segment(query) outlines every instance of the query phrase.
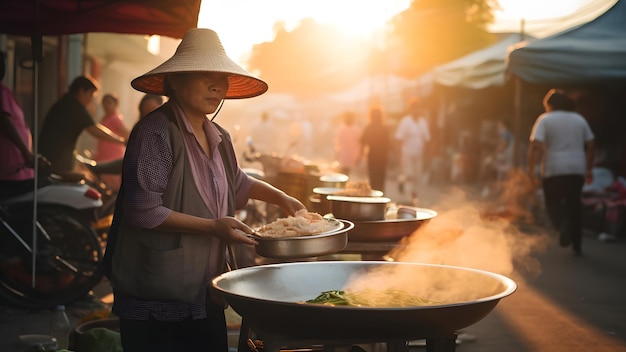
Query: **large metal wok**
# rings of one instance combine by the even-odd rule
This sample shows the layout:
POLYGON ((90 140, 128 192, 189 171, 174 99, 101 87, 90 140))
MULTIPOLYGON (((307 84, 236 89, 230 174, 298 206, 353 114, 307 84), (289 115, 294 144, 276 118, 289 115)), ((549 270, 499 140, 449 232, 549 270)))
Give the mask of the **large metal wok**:
POLYGON ((212 284, 252 330, 261 336, 289 339, 316 340, 338 339, 360 341, 374 341, 409 340, 449 335, 482 319, 496 306, 499 300, 513 293, 517 287, 514 281, 504 276, 484 271, 452 266, 393 262, 322 261, 275 264, 240 269, 222 274, 213 280, 212 284), (324 291, 343 289, 350 278, 364 275, 367 270, 382 269, 386 272, 372 279, 371 283, 378 286, 377 279, 385 278, 393 282, 392 270, 399 270, 405 284, 417 294, 443 303, 432 306, 420 306, 400 308, 377 308, 315 305, 301 302, 314 298, 324 291))

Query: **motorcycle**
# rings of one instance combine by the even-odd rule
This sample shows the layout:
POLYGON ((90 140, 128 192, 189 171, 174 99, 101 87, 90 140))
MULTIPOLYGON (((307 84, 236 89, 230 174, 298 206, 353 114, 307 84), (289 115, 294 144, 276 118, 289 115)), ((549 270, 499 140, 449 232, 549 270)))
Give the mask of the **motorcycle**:
POLYGON ((109 174, 116 174, 121 175, 122 171, 122 159, 105 162, 98 162, 85 156, 77 154, 75 156, 79 166, 79 172, 83 174, 83 178, 86 184, 94 188, 100 192, 102 196, 103 205, 99 209, 96 215, 100 222, 106 222, 103 224, 110 226, 110 222, 102 221, 108 217, 112 217, 116 201, 118 191, 103 179, 102 175, 109 174))
POLYGON ((103 206, 101 194, 83 181, 64 179, 55 175, 50 175, 48 184, 37 188, 37 207, 33 205, 34 195, 33 191, 0 200, 0 297, 8 303, 24 308, 37 309, 49 308, 62 304, 70 304, 85 296, 102 278, 99 267, 103 255, 102 244, 92 225, 97 220, 96 213, 103 206))

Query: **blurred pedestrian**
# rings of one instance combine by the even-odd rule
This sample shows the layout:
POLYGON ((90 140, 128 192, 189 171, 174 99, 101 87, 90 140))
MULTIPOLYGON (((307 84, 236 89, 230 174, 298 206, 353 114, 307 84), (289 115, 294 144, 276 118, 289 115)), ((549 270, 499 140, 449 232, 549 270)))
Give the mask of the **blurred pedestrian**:
POLYGON ((513 167, 514 157, 514 150, 513 135, 509 129, 507 121, 503 119, 497 120, 497 143, 495 149, 494 161, 493 165, 496 172, 496 181, 504 181, 513 167))
MULTIPOLYGON (((123 116, 119 111, 119 98, 112 94, 105 94, 102 99, 102 106, 104 111, 104 115, 101 120, 100 124, 126 140, 130 133, 129 129, 125 125, 123 116)), ((110 161, 123 158, 125 149, 124 145, 117 142, 114 143, 100 138, 97 142, 97 147, 94 156, 94 160, 99 163, 110 161)), ((102 174, 101 179, 109 185, 116 191, 120 188, 121 174, 102 174)))
POLYGON ((335 147, 335 157, 339 165, 339 172, 346 175, 350 175, 350 173, 359 163, 361 155, 361 145, 360 143, 361 131, 360 127, 356 124, 356 118, 354 113, 350 111, 345 111, 342 116, 342 121, 335 135, 334 145, 335 147))
POLYGON ((224 300, 211 286, 211 280, 226 270, 226 246, 231 244, 258 245, 257 241, 247 237, 253 230, 234 217, 235 211, 245 206, 249 198, 262 200, 276 205, 290 215, 305 207, 301 202, 263 181, 250 177, 239 167, 229 132, 213 121, 225 99, 239 99, 259 96, 268 90, 267 84, 246 71, 227 56, 216 33, 208 29, 194 28, 187 31, 173 56, 157 67, 132 81, 132 87, 142 92, 169 96, 168 102, 141 119, 133 128, 124 158, 123 177, 103 263, 104 272, 110 279, 114 294, 113 313, 120 318, 120 332, 124 351, 228 351, 224 300))
POLYGON ((591 183, 593 179, 592 169, 594 158, 594 136, 586 119, 575 111, 575 101, 559 90, 552 89, 545 96, 543 102, 545 112, 538 117, 533 126, 530 138, 528 165, 528 173, 537 185, 535 168, 538 161, 542 161, 543 179, 542 183, 546 210, 553 225, 559 232, 559 244, 565 248, 571 244, 575 255, 582 256, 582 208, 581 195, 584 182, 591 183))
MULTIPOLYGON (((154 110, 162 105, 164 101, 163 96, 154 94, 145 94, 140 101, 138 108, 139 116, 138 121, 154 110)), ((123 163, 123 155, 116 159, 104 162, 97 162, 97 173, 104 175, 102 176, 115 175, 121 176, 123 163)), ((119 190, 119 186, 115 190, 119 190)))
POLYGON ((75 164, 75 151, 77 140, 82 132, 86 131, 93 137, 122 145, 125 144, 126 139, 116 134, 106 127, 94 121, 89 113, 87 108, 94 98, 99 86, 92 78, 85 76, 79 76, 72 81, 68 92, 51 107, 46 116, 39 138, 39 151, 50 161, 53 172, 60 173, 73 172, 75 164))
MULTIPOLYGON (((34 166, 35 158, 32 152, 32 139, 31 132, 25 120, 23 110, 10 89, 2 82, 6 71, 5 54, 0 51, 0 198, 13 196, 25 193, 34 189, 34 166)), ((44 183, 47 179, 42 177, 40 181, 44 183)), ((40 162, 41 168, 46 165, 40 162)))
POLYGON ((401 155, 401 171, 399 183, 402 192, 406 191, 403 185, 406 180, 408 187, 408 191, 411 197, 411 201, 414 205, 418 203, 418 194, 422 184, 422 177, 424 166, 424 151, 427 143, 430 139, 430 128, 425 116, 425 111, 417 99, 413 99, 409 102, 407 115, 402 118, 395 132, 395 137, 398 141, 400 145, 401 155))
POLYGON ((388 126, 385 124, 382 109, 374 107, 370 109, 368 123, 365 127, 361 136, 362 155, 366 155, 367 171, 370 187, 375 190, 384 191, 389 154, 389 145, 390 134, 388 126))
POLYGON ((144 117, 149 113, 161 106, 164 102, 163 96, 155 94, 145 94, 140 101, 138 106, 139 116, 138 121, 144 117))

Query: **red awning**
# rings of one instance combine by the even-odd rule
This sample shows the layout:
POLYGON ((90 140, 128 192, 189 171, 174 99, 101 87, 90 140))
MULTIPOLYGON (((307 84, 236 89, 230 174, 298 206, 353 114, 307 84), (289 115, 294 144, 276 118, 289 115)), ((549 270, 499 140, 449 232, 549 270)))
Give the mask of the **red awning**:
POLYGON ((0 33, 15 35, 57 35, 96 32, 160 35, 176 38, 181 38, 188 29, 197 27, 198 16, 201 0, 2 0, 0 4, 0 33))

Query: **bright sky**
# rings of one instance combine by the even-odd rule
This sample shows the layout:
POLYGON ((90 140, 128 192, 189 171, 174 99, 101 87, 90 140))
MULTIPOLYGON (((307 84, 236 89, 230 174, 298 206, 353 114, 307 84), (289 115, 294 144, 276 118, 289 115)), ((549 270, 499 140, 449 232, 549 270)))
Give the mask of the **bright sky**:
MULTIPOLYGON (((276 22, 284 22, 288 30, 295 27, 304 17, 311 17, 320 22, 328 22, 336 25, 352 34, 366 36, 371 35, 374 28, 381 28, 386 20, 407 7, 411 0, 243 0, 204 0, 202 4, 198 23, 198 27, 215 29, 218 33, 228 55, 235 59, 240 59, 251 49, 253 44, 273 40, 273 27, 276 22)), ((610 7, 617 0, 498 0, 503 10, 496 12, 497 22, 492 29, 498 31, 519 31, 521 18, 525 18, 527 31, 537 30, 536 36, 552 34, 550 28, 562 29, 569 24, 567 16, 579 12, 589 21, 610 7)))

